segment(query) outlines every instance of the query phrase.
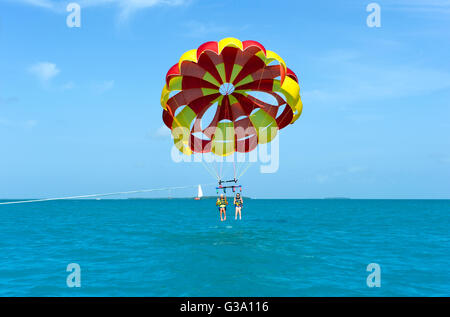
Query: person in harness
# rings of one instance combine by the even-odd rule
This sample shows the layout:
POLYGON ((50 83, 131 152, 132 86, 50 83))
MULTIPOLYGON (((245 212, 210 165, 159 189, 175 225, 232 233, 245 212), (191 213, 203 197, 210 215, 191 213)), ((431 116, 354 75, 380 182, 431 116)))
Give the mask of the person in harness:
POLYGON ((234 199, 235 211, 235 220, 237 220, 237 216, 239 213, 239 220, 241 220, 241 210, 243 206, 243 200, 240 194, 241 193, 237 193, 234 199))
POLYGON ((228 204, 226 197, 225 198, 224 194, 221 194, 218 198, 216 202, 216 206, 218 206, 220 213, 221 222, 226 220, 226 207, 228 204))

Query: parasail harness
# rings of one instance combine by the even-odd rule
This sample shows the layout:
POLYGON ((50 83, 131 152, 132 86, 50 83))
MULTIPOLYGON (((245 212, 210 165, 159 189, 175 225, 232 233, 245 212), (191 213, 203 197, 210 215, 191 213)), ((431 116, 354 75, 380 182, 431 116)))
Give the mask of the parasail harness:
POLYGON ((231 180, 220 180, 219 178, 218 185, 216 188, 216 193, 218 194, 221 189, 225 195, 226 194, 226 190, 231 188, 233 193, 237 191, 235 190, 240 190, 238 191, 242 192, 242 185, 238 185, 238 179, 235 178, 231 180), (233 183, 236 185, 224 185, 222 184, 233 183))

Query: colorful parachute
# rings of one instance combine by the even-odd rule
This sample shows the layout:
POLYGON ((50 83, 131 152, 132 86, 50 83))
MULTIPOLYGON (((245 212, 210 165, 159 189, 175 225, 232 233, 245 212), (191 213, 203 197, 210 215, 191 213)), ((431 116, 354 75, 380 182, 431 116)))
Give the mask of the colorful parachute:
POLYGON ((277 131, 296 121, 302 112, 302 105, 298 80, 294 72, 288 68, 282 58, 275 53, 267 50, 257 41, 240 41, 234 38, 226 38, 218 42, 206 42, 197 49, 191 50, 183 54, 178 62, 168 71, 161 98, 161 104, 163 108, 163 120, 166 126, 171 129, 176 147, 186 155, 211 152, 217 155, 225 156, 238 152, 245 153, 254 150, 258 144, 268 143, 276 136, 277 131), (265 93, 273 97, 273 105, 254 96, 254 92, 265 93), (204 115, 212 107, 217 110, 211 121, 205 128, 204 115))

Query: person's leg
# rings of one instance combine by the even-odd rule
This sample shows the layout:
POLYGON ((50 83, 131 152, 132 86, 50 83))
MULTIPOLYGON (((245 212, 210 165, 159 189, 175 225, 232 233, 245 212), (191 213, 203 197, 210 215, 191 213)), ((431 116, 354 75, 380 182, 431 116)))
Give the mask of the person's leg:
POLYGON ((226 208, 224 208, 224 221, 226 221, 226 208))
POLYGON ((239 207, 239 218, 241 221, 241 208, 243 207, 239 207))
POLYGON ((222 217, 223 213, 223 209, 221 207, 220 210, 220 218, 222 222, 223 220, 223 215, 222 217))
POLYGON ((235 220, 237 220, 238 211, 238 207, 235 207, 235 220))

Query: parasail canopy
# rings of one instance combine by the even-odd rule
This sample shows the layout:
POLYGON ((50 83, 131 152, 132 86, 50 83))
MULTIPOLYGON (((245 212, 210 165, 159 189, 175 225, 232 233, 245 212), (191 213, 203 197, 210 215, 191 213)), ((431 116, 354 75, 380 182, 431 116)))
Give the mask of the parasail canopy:
POLYGON ((182 153, 189 155, 196 153, 211 153, 225 157, 236 152, 244 153, 252 151, 260 144, 271 142, 279 130, 296 121, 302 112, 302 104, 298 79, 295 73, 287 67, 282 58, 256 41, 243 41, 233 38, 226 38, 218 42, 206 42, 196 49, 188 51, 182 55, 178 63, 171 67, 166 76, 166 82, 161 95, 161 104, 163 108, 163 122, 171 130, 175 145, 182 153), (209 110, 215 111, 212 120, 206 123, 205 114, 209 110), (265 94, 270 98, 260 98, 261 93, 265 94))

